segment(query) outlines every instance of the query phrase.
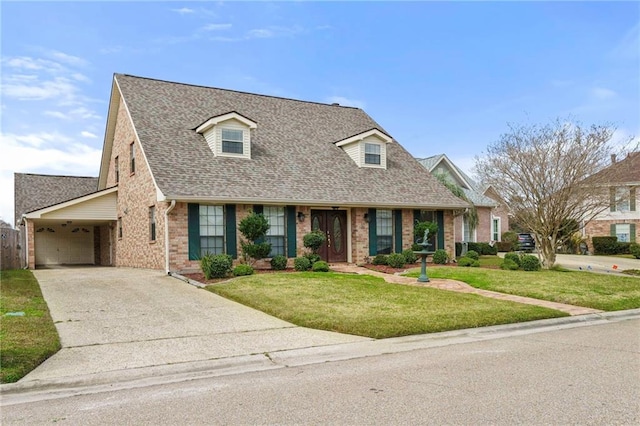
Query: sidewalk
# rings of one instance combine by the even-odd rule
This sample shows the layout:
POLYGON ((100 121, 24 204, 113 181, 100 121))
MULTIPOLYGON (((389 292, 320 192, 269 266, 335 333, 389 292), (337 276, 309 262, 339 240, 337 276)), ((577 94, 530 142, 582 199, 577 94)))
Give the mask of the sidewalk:
POLYGON ((396 284, 418 286, 423 286, 463 293, 470 293, 501 300, 539 306, 557 310, 567 313, 572 316, 600 313, 604 311, 594 309, 553 302, 513 295, 495 292, 487 290, 477 289, 463 282, 446 279, 430 279, 430 282, 425 283, 419 282, 414 278, 387 274, 350 264, 333 264, 330 269, 337 272, 363 274, 370 275, 382 278, 387 282, 396 284))

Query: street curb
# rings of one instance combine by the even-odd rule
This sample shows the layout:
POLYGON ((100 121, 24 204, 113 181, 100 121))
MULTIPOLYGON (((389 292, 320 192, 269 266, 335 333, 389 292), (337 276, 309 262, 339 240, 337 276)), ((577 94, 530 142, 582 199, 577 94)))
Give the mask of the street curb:
POLYGON ((491 326, 393 338, 284 350, 261 354, 254 354, 168 365, 146 367, 132 370, 119 370, 96 374, 46 380, 38 380, 0 385, 1 405, 10 405, 37 400, 62 398, 75 395, 96 393, 207 378, 330 362, 349 360, 444 346, 483 341, 591 325, 599 325, 640 318, 640 309, 573 316, 519 323, 491 326))

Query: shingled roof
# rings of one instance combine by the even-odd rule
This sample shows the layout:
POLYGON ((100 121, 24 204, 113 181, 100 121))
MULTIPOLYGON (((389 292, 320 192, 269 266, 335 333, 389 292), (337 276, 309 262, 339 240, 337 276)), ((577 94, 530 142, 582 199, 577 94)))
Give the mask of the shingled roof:
POLYGON ((359 168, 343 149, 334 143, 375 128, 388 133, 361 109, 281 98, 117 74, 114 78, 128 109, 145 155, 157 185, 166 198, 188 200, 202 199, 235 202, 291 203, 345 206, 352 205, 458 208, 468 205, 453 195, 424 169, 404 148, 395 141, 387 145, 387 169, 359 168), (202 135, 194 129, 210 118, 233 111, 258 123, 251 135, 251 159, 214 156, 202 135))
POLYGON ((446 159, 448 164, 455 169, 454 172, 458 173, 468 187, 463 187, 461 188, 466 196, 474 205, 484 207, 495 207, 497 202, 484 194, 485 188, 484 190, 471 178, 450 160, 448 158, 445 154, 440 154, 433 156, 420 159, 416 158, 416 160, 428 170, 432 172, 437 165, 446 159))
POLYGON ((18 225, 23 214, 29 212, 54 205, 59 203, 83 196, 96 191, 98 187, 98 177, 88 177, 66 176, 35 174, 16 173, 14 175, 15 204, 14 208, 15 218, 15 225, 18 225))
POLYGON ((640 152, 631 152, 624 159, 615 161, 608 167, 584 180, 589 183, 595 182, 607 184, 636 184, 640 183, 640 152))

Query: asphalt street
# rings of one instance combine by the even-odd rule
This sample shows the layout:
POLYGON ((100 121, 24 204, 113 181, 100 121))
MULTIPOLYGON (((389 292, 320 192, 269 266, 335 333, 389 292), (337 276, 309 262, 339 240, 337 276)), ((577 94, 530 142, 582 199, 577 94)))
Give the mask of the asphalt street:
POLYGON ((623 320, 527 334, 513 333, 502 338, 426 348, 348 360, 304 365, 239 374, 200 378, 172 383, 157 382, 148 386, 24 402, 17 400, 2 407, 2 424, 182 424, 510 424, 581 424, 585 425, 640 424, 640 319, 623 320))

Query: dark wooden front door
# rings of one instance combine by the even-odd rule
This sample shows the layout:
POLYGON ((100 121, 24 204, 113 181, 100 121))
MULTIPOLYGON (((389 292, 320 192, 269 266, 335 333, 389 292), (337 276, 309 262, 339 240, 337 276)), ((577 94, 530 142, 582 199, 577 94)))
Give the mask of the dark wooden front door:
POLYGON ((312 230, 319 230, 325 233, 326 239, 325 243, 321 246, 318 252, 322 259, 329 262, 347 262, 347 212, 343 210, 311 210, 311 218, 312 230))

